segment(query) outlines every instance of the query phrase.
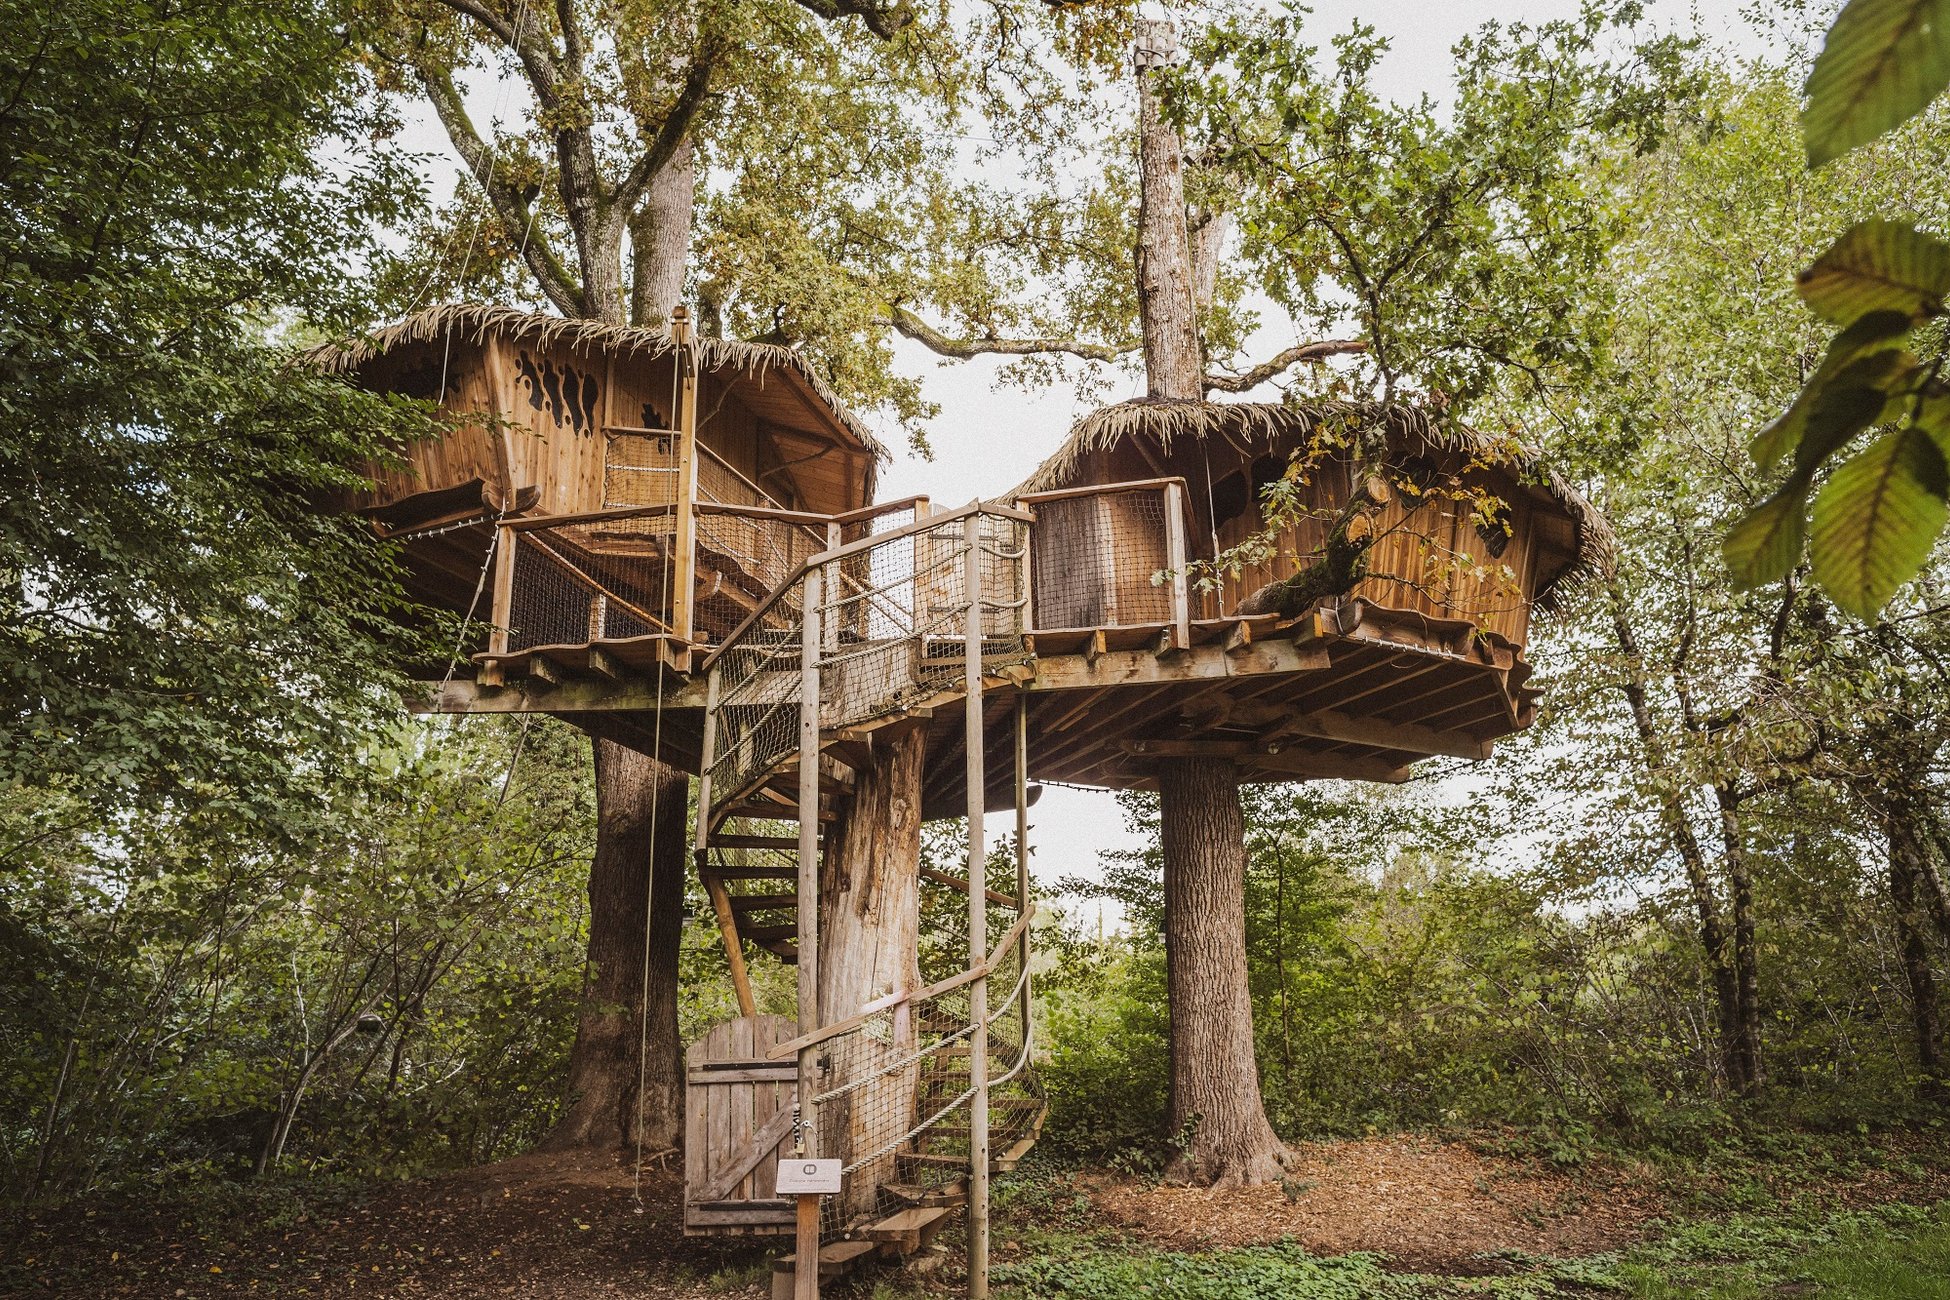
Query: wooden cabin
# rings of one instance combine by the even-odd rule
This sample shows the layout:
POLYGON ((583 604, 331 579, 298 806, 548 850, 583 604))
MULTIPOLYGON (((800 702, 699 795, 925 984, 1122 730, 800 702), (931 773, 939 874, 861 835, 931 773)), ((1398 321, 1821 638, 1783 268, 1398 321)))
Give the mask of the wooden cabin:
POLYGON ((364 386, 437 401, 455 422, 447 432, 400 449, 398 462, 368 467, 373 489, 340 502, 403 544, 411 594, 434 607, 471 615, 493 630, 475 666, 492 682, 503 660, 586 669, 590 644, 620 666, 682 661, 690 649, 722 640, 802 559, 830 544, 829 527, 870 502, 882 446, 836 401, 800 355, 787 348, 692 337, 681 316, 670 334, 485 306, 449 306, 418 313, 361 341, 314 354, 364 386))

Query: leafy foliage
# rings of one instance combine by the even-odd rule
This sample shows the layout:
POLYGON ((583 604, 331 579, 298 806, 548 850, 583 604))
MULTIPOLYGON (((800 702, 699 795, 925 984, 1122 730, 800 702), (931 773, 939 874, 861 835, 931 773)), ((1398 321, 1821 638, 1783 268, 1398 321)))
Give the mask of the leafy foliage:
POLYGON ((325 155, 370 126, 334 4, 5 4, 0 13, 0 376, 0 783, 56 784, 103 819, 134 802, 183 797, 265 821, 302 822, 309 811, 298 792, 317 771, 343 764, 384 697, 372 692, 404 649, 392 616, 402 604, 389 562, 356 521, 319 512, 319 498, 352 483, 347 467, 429 426, 424 415, 307 372, 266 336, 345 324, 362 310, 358 284, 347 272, 413 191, 393 154, 366 151, 335 167, 325 155))
MULTIPOLYGON (((1781 579, 1799 562, 1806 534, 1815 579, 1842 608, 1869 621, 1922 569, 1944 525, 1946 481, 1940 444, 1950 437, 1939 410, 1950 391, 1938 377, 1944 361, 1941 331, 1931 331, 1936 350, 1926 364, 1894 347, 1912 329, 1942 316, 1950 284, 1950 246, 1904 222, 1870 218, 1851 227, 1796 278, 1803 301, 1826 321, 1845 327, 1785 415, 1761 431, 1752 451, 1763 471, 1791 451, 1795 462, 1787 482, 1735 525, 1726 538, 1725 556, 1736 580, 1752 587, 1781 579), (1848 450, 1862 431, 1887 423, 1902 426, 1852 454, 1848 450), (1815 500, 1813 530, 1805 529, 1811 484, 1825 468, 1834 472, 1815 500)), ((1810 74, 1802 122, 1809 168, 1820 168, 1920 114, 1950 81, 1950 9, 1938 0, 1850 0, 1836 19, 1810 74)))

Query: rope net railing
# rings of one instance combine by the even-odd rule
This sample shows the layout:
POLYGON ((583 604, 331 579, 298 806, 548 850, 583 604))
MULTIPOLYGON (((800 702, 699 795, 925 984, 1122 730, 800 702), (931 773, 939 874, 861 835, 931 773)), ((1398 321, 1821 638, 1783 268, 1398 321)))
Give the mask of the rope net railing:
MULTIPOLYGON (((547 518, 522 521, 509 530, 513 539, 508 648, 513 652, 541 646, 574 645, 655 634, 675 634, 678 583, 688 581, 692 596, 692 642, 713 645, 745 622, 811 556, 827 546, 824 528, 803 521, 814 517, 778 518, 767 508, 702 502, 693 512, 692 563, 670 567, 678 548, 679 514, 673 505, 652 503, 553 521, 547 518)), ((766 624, 775 629, 793 621, 782 614, 766 624)))
POLYGON ((1029 496, 1020 501, 1036 515, 1032 586, 1034 605, 1031 627, 1040 631, 1172 624, 1186 589, 1185 510, 1181 486, 1169 481, 1153 481, 1029 496))
MULTIPOLYGON (((702 859, 738 920, 740 937, 784 956, 796 953, 796 829, 784 819, 818 814, 788 803, 797 791, 782 780, 799 762, 806 668, 818 669, 817 721, 822 735, 857 727, 967 687, 971 615, 984 670, 1027 657, 1029 525, 1018 513, 976 507, 932 517, 911 507, 840 524, 835 546, 810 558, 805 574, 777 590, 712 657, 702 859), (802 605, 814 577, 821 595, 811 612, 802 605), (817 658, 806 664, 809 639, 817 658)), ((969 942, 968 880, 931 867, 918 875, 912 969, 906 979, 917 991, 866 1013, 836 1013, 814 1049, 815 1082, 800 1110, 819 1154, 843 1160, 843 1190, 822 1203, 822 1235, 830 1237, 934 1196, 950 1197, 968 1176, 972 1155, 973 1051, 982 1050, 989 1081, 991 1154, 1004 1153, 1038 1125, 1043 1107, 1028 1069, 1030 1056, 1024 899, 992 893, 989 933, 969 942), (978 1017, 974 996, 984 986, 988 1012, 978 1017)))
MULTIPOLYGON (((887 1007, 819 1044, 816 1089, 804 1110, 822 1154, 843 1160, 842 1190, 822 1205, 822 1240, 844 1235, 851 1226, 964 1188, 972 1157, 973 1055, 976 1037, 972 978, 949 988, 887 1007)), ((1025 1011, 1027 980, 1014 934, 991 955, 987 970, 986 1053, 990 1159, 998 1158, 1035 1129, 1044 1103, 1029 1067, 1031 1047, 1025 1011)), ((965 897, 951 886, 924 883, 923 890, 965 897)))
POLYGON ((968 553, 970 520, 974 523, 977 564, 975 601, 979 602, 982 658, 986 666, 1025 657, 1027 524, 1002 514, 957 512, 936 522, 921 520, 878 541, 869 537, 841 558, 822 565, 820 722, 823 728, 854 726, 965 687, 970 602, 968 553))

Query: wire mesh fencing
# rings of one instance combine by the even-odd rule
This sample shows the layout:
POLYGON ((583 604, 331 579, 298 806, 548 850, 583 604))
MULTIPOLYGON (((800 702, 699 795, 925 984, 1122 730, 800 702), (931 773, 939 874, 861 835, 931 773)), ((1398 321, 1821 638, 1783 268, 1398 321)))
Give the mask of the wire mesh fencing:
POLYGON ((1026 974, 1020 955, 1019 931, 1013 929, 979 967, 986 977, 986 1015, 975 1015, 976 966, 931 987, 919 996, 885 1008, 819 1044, 818 1088, 805 1108, 821 1153, 842 1159, 842 1191, 822 1204, 822 1238, 839 1236, 864 1219, 876 1219, 908 1206, 964 1193, 974 1151, 975 1052, 983 1051, 989 1107, 988 1148, 991 1160, 1003 1157, 1038 1124, 1043 1104, 1031 1073, 1026 974))
POLYGON ((673 515, 669 508, 651 505, 558 524, 522 525, 510 530, 514 543, 510 560, 513 566, 507 647, 513 652, 543 646, 569 646, 669 632, 673 515))
POLYGON ((1020 499, 1036 515, 1032 589, 1034 593, 1033 629, 1043 630, 1166 625, 1175 621, 1186 591, 1185 516, 1181 486, 1172 481, 1155 481, 1040 494, 1020 499))
POLYGON ((985 666, 1025 656, 1027 527, 1018 517, 984 511, 962 511, 861 540, 822 566, 821 641, 821 726, 828 728, 853 726, 964 687, 971 612, 979 619, 980 652, 985 666), (970 564, 971 532, 975 563, 970 564))

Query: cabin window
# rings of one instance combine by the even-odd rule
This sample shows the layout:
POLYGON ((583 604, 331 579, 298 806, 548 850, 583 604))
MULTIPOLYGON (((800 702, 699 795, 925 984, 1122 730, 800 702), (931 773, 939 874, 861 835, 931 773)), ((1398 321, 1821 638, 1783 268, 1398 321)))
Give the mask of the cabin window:
POLYGON ((1499 511, 1492 517, 1477 524, 1475 531, 1483 543, 1490 558, 1500 558, 1504 553, 1510 540, 1510 534, 1507 525, 1507 511, 1499 511))
POLYGON ((1215 525, 1244 515, 1253 498, 1244 471, 1236 471, 1215 483, 1211 489, 1211 508, 1215 525))

